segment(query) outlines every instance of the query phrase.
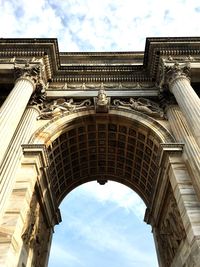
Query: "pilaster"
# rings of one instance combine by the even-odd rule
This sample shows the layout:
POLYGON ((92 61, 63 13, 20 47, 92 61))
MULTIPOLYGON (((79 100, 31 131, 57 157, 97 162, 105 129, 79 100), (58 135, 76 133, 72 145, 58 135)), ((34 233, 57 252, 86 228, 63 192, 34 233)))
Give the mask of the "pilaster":
POLYGON ((155 195, 152 204, 145 217, 146 221, 152 225, 155 242, 158 256, 159 266, 164 267, 171 266, 169 267, 182 266, 193 266, 198 267, 200 251, 199 241, 200 221, 200 210, 199 201, 193 185, 191 177, 185 164, 182 155, 181 145, 175 144, 163 144, 160 159, 160 170, 156 187, 155 195))
POLYGON ((198 198, 194 189, 194 187, 187 169, 184 163, 174 157, 170 157, 170 162, 169 177, 175 199, 179 210, 186 234, 186 241, 182 244, 181 249, 178 254, 175 258, 172 265, 173 267, 178 266, 192 266, 199 267, 200 257, 200 207, 198 198))
POLYGON ((16 179, 12 189, 10 196, 7 196, 8 200, 4 214, 0 218, 0 265, 8 267, 19 266, 25 266, 29 267, 36 266, 47 266, 50 247, 54 226, 61 221, 59 210, 55 205, 55 200, 53 199, 52 192, 49 187, 48 176, 46 171, 47 161, 45 154, 45 147, 41 145, 37 146, 30 146, 26 145, 23 146, 24 158, 22 161, 21 167, 16 174, 16 179))

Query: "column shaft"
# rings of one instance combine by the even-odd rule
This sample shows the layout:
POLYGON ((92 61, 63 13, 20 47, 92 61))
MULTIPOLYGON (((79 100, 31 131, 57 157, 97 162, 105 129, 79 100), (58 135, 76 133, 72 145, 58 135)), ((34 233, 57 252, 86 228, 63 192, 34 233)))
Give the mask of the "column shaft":
POLYGON ((7 150, 14 133, 20 120, 29 100, 35 88, 34 84, 31 80, 31 79, 23 77, 17 80, 15 85, 13 89, 5 101, 0 110, 0 145, 1 149, 0 158, 0 165, 2 161, 6 151, 7 150))
POLYGON ((27 143, 35 129, 36 119, 39 114, 39 111, 34 107, 28 107, 25 111, 11 141, 11 145, 9 147, 0 167, 0 212, 2 212, 3 211, 5 202, 12 189, 13 182, 15 181, 15 177, 20 161, 22 157, 22 150, 21 145, 27 143))
POLYGON ((177 78, 173 83, 171 87, 171 90, 175 97, 177 102, 185 116, 190 127, 193 132, 195 137, 197 137, 199 145, 200 143, 200 99, 191 86, 187 78, 181 77, 182 78, 177 78))

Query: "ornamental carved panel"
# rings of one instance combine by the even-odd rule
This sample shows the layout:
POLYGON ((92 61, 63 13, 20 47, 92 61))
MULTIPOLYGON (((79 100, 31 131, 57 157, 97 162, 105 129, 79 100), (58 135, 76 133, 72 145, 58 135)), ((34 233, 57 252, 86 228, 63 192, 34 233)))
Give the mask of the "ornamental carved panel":
POLYGON ((28 254, 31 249, 33 253, 32 266, 35 267, 41 267, 45 266, 46 258, 48 254, 49 239, 51 234, 51 229, 48 227, 41 209, 39 202, 37 198, 36 193, 34 193, 30 204, 30 209, 27 215, 26 221, 22 235, 23 244, 28 254))
POLYGON ((186 238, 186 234, 177 204, 174 195, 173 195, 171 187, 170 187, 166 195, 166 197, 164 203, 165 203, 162 212, 158 227, 158 246, 159 248, 162 265, 166 267, 171 266, 171 265, 176 254, 182 241, 186 238))

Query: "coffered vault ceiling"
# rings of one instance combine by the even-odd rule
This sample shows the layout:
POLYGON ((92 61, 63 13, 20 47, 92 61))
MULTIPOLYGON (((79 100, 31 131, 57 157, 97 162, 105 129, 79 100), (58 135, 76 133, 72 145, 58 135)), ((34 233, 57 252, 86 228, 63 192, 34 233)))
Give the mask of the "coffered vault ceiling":
POLYGON ((129 186, 137 192, 143 199, 147 205, 150 203, 153 193, 153 189, 156 182, 158 166, 159 146, 160 140, 150 129, 146 129, 137 123, 132 123, 125 121, 120 121, 103 116, 96 116, 84 121, 68 126, 65 132, 64 132, 49 145, 48 149, 48 153, 50 161, 50 165, 49 172, 52 186, 59 204, 66 194, 79 185, 89 181, 96 180, 103 184, 107 180, 115 180, 129 186))

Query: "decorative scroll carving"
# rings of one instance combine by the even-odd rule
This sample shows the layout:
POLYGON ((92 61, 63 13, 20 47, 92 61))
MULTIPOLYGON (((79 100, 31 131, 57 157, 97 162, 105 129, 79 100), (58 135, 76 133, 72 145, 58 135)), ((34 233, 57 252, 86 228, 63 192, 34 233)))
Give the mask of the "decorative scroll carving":
POLYGON ((143 98, 139 98, 136 100, 135 100, 132 98, 130 98, 128 102, 117 99, 116 98, 113 102, 114 106, 120 107, 121 106, 130 108, 140 112, 142 112, 148 115, 155 117, 163 118, 164 117, 164 113, 162 109, 160 108, 158 104, 150 100, 143 98))
MULTIPOLYGON (((48 86, 48 84, 45 84, 43 77, 44 67, 43 65, 39 64, 30 65, 29 63, 26 63, 24 67, 19 66, 15 65, 14 71, 15 69, 15 74, 16 78, 24 78, 22 77, 29 78, 35 85, 35 89, 34 93, 33 93, 29 104, 41 104, 46 98, 46 89, 48 86)), ((23 61, 25 60, 24 58, 23 61)), ((33 58, 32 61, 33 63, 33 58)))
POLYGON ((183 77, 189 79, 190 79, 190 72, 191 68, 189 63, 183 64, 180 65, 177 61, 173 66, 166 66, 165 69, 165 79, 166 81, 169 85, 171 88, 171 85, 177 77, 183 77))
POLYGON ((45 103, 42 107, 41 112, 37 119, 51 119, 60 115, 61 115, 66 112, 72 112, 81 107, 86 106, 86 107, 91 105, 91 101, 88 99, 82 101, 77 103, 76 104, 72 98, 67 100, 63 98, 58 98, 60 99, 53 100, 53 101, 49 103, 45 103))
POLYGON ((105 91, 103 87, 103 86, 102 84, 102 88, 99 90, 98 95, 94 100, 96 112, 108 112, 110 103, 110 98, 108 97, 107 96, 105 91))
POLYGON ((36 82, 38 79, 38 75, 40 75, 41 67, 39 64, 32 66, 29 65, 29 63, 26 63, 24 66, 24 67, 19 66, 15 65, 14 69, 16 78, 25 77, 31 78, 36 82))
POLYGON ((27 78, 31 79, 31 80, 36 86, 36 90, 40 90, 44 88, 44 82, 42 78, 42 75, 44 70, 44 66, 40 65, 42 64, 37 64, 31 65, 28 63, 24 65, 24 67, 19 66, 15 65, 14 72, 15 70, 15 75, 16 79, 19 78, 27 78))
POLYGON ((48 87, 48 83, 46 86, 42 79, 41 78, 37 85, 35 92, 33 93, 29 102, 30 105, 39 105, 45 101, 46 99, 46 90, 48 87))
POLYGON ((176 62, 172 65, 166 65, 166 63, 164 59, 162 59, 160 63, 159 83, 158 86, 159 88, 163 89, 167 87, 167 88, 171 88, 172 85, 174 81, 178 78, 183 77, 188 79, 189 81, 190 79, 190 71, 191 69, 190 64, 189 62, 178 64, 180 63, 176 62))
POLYGON ((171 264, 178 249, 182 240, 184 240, 186 236, 186 234, 181 218, 176 202, 176 201, 171 191, 170 190, 166 203, 167 203, 165 212, 163 212, 163 216, 160 223, 159 228, 158 242, 162 258, 163 263, 165 263, 162 265, 167 267, 172 265, 171 264))
POLYGON ((173 94, 172 94, 168 91, 163 91, 159 96, 159 100, 160 106, 164 111, 165 115, 164 115, 166 119, 167 117, 167 109, 171 107, 172 106, 177 105, 176 99, 175 98, 173 94))

